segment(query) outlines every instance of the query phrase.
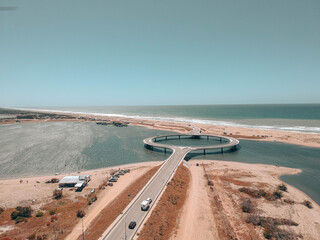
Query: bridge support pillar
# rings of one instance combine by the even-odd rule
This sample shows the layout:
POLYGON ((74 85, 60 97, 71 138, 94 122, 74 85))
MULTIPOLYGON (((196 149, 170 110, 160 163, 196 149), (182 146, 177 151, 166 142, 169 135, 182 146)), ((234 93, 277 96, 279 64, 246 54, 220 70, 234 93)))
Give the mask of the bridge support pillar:
POLYGON ((221 148, 221 152, 223 155, 223 148, 221 148))
POLYGON ((206 154, 206 150, 204 148, 203 152, 205 156, 206 154))
POLYGON ((180 137, 181 137, 179 134, 179 139, 180 141, 180 137))
POLYGON ((222 139, 220 136, 220 141, 221 143, 222 139))
POLYGON ((209 140, 209 136, 207 136, 207 142, 209 140))
POLYGON ((167 136, 165 137, 166 139, 167 141, 167 136))
POLYGON ((164 148, 164 151, 166 155, 166 148, 164 148))
POLYGON ((156 140, 158 139, 154 138, 154 142, 158 141, 156 140))

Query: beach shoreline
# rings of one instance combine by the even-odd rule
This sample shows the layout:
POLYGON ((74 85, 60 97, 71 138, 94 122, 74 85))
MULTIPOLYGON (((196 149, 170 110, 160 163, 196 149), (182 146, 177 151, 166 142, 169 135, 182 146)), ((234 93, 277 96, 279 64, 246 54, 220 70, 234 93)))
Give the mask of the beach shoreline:
POLYGON ((310 147, 320 148, 320 134, 277 130, 271 130, 255 128, 250 128, 230 126, 205 124, 193 123, 188 123, 169 121, 133 118, 113 116, 103 116, 95 114, 79 114, 55 111, 36 111, 33 113, 63 114, 63 116, 69 116, 71 119, 65 119, 61 118, 55 119, 19 119, 18 121, 14 118, 0 119, 0 125, 5 124, 20 124, 27 123, 50 122, 97 122, 101 121, 120 122, 127 124, 138 126, 142 126, 147 128, 161 130, 174 131, 180 133, 187 133, 192 130, 192 126, 197 127, 205 134, 222 135, 234 137, 240 139, 256 140, 261 141, 279 142, 310 147))

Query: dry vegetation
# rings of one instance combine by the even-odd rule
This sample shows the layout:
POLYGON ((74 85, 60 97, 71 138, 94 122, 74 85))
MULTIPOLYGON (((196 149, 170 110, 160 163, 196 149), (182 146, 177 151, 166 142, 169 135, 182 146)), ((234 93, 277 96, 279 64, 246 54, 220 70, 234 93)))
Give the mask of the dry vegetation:
MULTIPOLYGON (((85 240, 95 240, 99 238, 102 234, 112 223, 141 190, 161 166, 158 166, 151 169, 138 179, 134 182, 129 185, 117 198, 106 207, 104 209, 99 215, 92 223, 86 231, 85 234, 85 240)), ((83 239, 80 236, 79 239, 83 239)))
POLYGON ((150 239, 164 240, 169 238, 172 234, 177 224, 177 220, 182 207, 185 201, 190 180, 190 173, 188 169, 184 166, 180 165, 171 181, 169 182, 165 191, 161 197, 155 208, 148 219, 143 228, 139 233, 139 240, 150 239))
POLYGON ((290 194, 287 186, 283 184, 268 184, 262 181, 257 181, 252 179, 258 179, 248 171, 242 171, 235 169, 222 168, 219 172, 213 169, 213 164, 203 164, 207 184, 207 188, 216 225, 219 239, 298 239, 302 238, 301 230, 303 227, 296 230, 299 226, 298 222, 292 220, 293 215, 295 220, 299 219, 299 213, 295 216, 295 212, 299 207, 293 206, 297 203, 304 205, 308 208, 312 208, 311 201, 295 201, 290 198, 290 194), (287 209, 291 216, 281 217, 277 213, 282 209, 287 209))
POLYGON ((264 166, 235 163, 228 163, 215 161, 208 164, 202 164, 205 174, 207 189, 211 203, 214 221, 215 221, 219 240, 220 239, 316 239, 320 232, 318 226, 320 218, 318 214, 319 210, 318 206, 312 208, 312 201, 306 200, 306 196, 290 186, 283 184, 279 179, 279 175, 296 171, 273 166, 264 166))
POLYGON ((75 201, 64 199, 54 200, 50 203, 45 205, 38 211, 27 217, 29 211, 24 211, 21 209, 7 209, 0 217, 0 226, 4 223, 14 225, 17 218, 23 218, 23 222, 17 223, 18 227, 14 227, 11 231, 0 235, 0 239, 40 239, 49 239, 56 236, 56 239, 64 239, 71 231, 73 227, 78 220, 76 214, 79 209, 84 209, 87 205, 86 199, 82 197, 78 197, 75 201), (13 215, 18 217, 13 219, 13 215))

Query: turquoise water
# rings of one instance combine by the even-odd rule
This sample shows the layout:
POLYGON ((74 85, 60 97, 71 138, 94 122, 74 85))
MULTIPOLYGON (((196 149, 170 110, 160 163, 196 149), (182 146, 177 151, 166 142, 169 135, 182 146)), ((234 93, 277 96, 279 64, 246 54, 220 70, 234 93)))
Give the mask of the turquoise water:
POLYGON ((269 105, 265 104, 263 105, 206 105, 184 106, 121 106, 113 107, 109 106, 89 107, 51 107, 35 108, 33 109, 53 110, 82 113, 90 113, 98 115, 120 116, 125 117, 132 117, 140 119, 147 119, 164 120, 191 123, 196 123, 213 124, 227 126, 251 127, 265 129, 271 129, 302 132, 316 133, 320 133, 320 104, 275 104, 269 105))
POLYGON ((240 140, 240 150, 233 152, 226 152, 223 154, 218 154, 214 153, 205 155, 194 153, 188 155, 186 159, 208 159, 238 162, 256 164, 254 163, 276 165, 301 169, 302 173, 295 175, 282 176, 281 179, 290 184, 298 188, 307 194, 320 205, 320 190, 319 186, 320 182, 320 148, 312 148, 295 145, 272 142, 267 142, 248 140, 240 140))
POLYGON ((125 128, 119 128, 112 126, 103 126, 88 122, 58 122, 54 123, 37 123, 6 125, 0 125, 0 178, 17 177, 52 174, 57 172, 64 173, 77 171, 85 169, 93 169, 106 167, 130 163, 150 161, 160 161, 166 159, 169 155, 148 150, 143 147, 143 139, 151 136, 158 135, 169 134, 173 132, 154 130, 150 130, 143 127, 130 126, 125 128))

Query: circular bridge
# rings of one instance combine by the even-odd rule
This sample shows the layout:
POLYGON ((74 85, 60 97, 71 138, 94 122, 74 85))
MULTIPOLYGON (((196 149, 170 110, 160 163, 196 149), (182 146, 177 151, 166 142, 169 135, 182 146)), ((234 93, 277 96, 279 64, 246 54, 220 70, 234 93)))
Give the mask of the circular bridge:
POLYGON ((215 149, 219 149, 223 154, 224 149, 229 148, 227 149, 237 150, 237 145, 239 144, 239 140, 236 139, 231 137, 213 135, 195 134, 197 135, 183 134, 172 134, 168 135, 155 136, 148 138, 144 139, 144 143, 146 148, 150 149, 157 148, 162 148, 166 152, 167 149, 170 149, 174 151, 175 149, 180 148, 186 149, 190 150, 188 152, 194 151, 203 150, 203 153, 206 154, 206 150, 215 149), (163 141, 179 139, 199 139, 201 138, 207 138, 207 140, 213 140, 220 141, 221 144, 216 145, 202 146, 177 146, 168 144, 164 144, 160 142, 163 141))

